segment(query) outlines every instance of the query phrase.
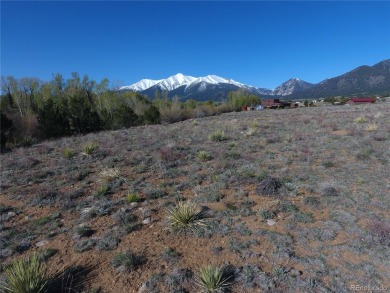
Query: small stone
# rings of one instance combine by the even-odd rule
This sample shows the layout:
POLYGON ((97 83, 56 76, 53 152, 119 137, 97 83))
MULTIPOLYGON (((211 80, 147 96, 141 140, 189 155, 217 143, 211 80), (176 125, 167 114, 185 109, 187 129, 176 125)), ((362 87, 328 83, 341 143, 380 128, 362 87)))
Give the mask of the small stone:
POLYGON ((138 293, 143 293, 147 292, 148 288, 149 288, 149 284, 147 283, 143 283, 145 284, 142 284, 138 291, 138 293))
POLYGON ((302 272, 295 269, 291 269, 289 273, 290 274, 293 276, 297 277, 303 274, 302 273, 302 272))
POLYGON ((151 222, 151 218, 149 217, 145 219, 141 222, 144 224, 144 225, 152 223, 151 222))
POLYGON ((9 217, 7 218, 11 218, 17 215, 16 214, 16 213, 11 211, 9 212, 8 212, 7 216, 9 217))
POLYGON ((129 204, 131 205, 130 206, 134 208, 139 206, 139 203, 137 202, 133 202, 129 204))
POLYGON ((271 219, 268 219, 267 222, 268 225, 272 226, 276 224, 276 221, 271 219))
POLYGON ((93 209, 92 207, 87 207, 89 208, 84 208, 81 212, 82 214, 86 214, 90 213, 93 209))
POLYGON ((35 244, 36 245, 34 246, 41 247, 49 243, 49 241, 47 240, 42 240, 40 241, 35 244))

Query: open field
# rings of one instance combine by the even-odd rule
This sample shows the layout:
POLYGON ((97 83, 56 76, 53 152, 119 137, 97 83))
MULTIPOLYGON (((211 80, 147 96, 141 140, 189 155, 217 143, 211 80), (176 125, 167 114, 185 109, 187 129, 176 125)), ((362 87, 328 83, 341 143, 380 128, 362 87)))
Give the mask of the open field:
POLYGON ((1 155, 0 236, 0 262, 6 263, 35 251, 45 260, 50 273, 59 276, 57 292, 70 292, 66 287, 72 287, 78 292, 201 292, 199 271, 208 265, 221 267, 229 292, 352 292, 359 286, 390 288, 390 104, 377 104, 353 107, 349 106, 242 112, 186 121, 169 125, 146 126, 48 141, 1 155), (178 202, 193 202, 200 212, 189 227, 181 229, 169 216, 178 202))

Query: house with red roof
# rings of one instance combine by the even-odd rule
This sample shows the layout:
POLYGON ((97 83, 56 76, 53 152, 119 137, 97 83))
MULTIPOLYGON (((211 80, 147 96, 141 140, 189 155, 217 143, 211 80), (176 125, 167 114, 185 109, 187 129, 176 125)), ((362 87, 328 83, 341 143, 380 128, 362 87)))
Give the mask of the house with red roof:
POLYGON ((346 102, 346 104, 351 105, 362 104, 366 104, 375 103, 376 101, 376 99, 374 98, 367 98, 364 97, 360 98, 352 98, 346 102))

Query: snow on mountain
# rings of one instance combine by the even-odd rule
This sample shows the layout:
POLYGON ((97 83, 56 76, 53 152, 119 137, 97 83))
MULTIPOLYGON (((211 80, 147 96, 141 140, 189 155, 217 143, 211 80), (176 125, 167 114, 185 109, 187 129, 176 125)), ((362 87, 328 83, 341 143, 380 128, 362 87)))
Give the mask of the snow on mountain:
POLYGON ((159 80, 143 79, 136 83, 129 86, 124 86, 119 89, 121 90, 125 90, 144 91, 152 87, 156 86, 162 90, 171 91, 180 87, 184 85, 186 89, 200 84, 202 89, 206 88, 208 84, 214 85, 225 84, 229 84, 234 85, 241 88, 254 88, 254 87, 243 84, 233 80, 224 78, 214 75, 208 75, 204 77, 197 77, 187 76, 180 73, 164 79, 159 80))

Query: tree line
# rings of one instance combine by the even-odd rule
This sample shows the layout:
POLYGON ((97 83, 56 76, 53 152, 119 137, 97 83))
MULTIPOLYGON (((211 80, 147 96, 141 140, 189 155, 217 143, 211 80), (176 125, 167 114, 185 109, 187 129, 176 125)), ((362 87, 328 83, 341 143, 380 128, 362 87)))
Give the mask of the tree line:
POLYGON ((1 148, 26 145, 37 139, 57 138, 64 136, 75 135, 104 130, 112 130, 142 125, 175 122, 191 118, 203 117, 238 110, 244 105, 252 105, 260 102, 259 98, 242 90, 229 93, 228 99, 225 103, 203 102, 198 102, 192 99, 182 102, 178 96, 168 100, 166 93, 160 93, 153 99, 135 92, 126 92, 110 88, 109 79, 104 79, 99 82, 92 80, 86 74, 82 78, 75 71, 68 80, 60 74, 55 74, 49 82, 43 82, 36 78, 26 78, 17 79, 12 76, 1 76, 0 112, 1 118, 1 148))

